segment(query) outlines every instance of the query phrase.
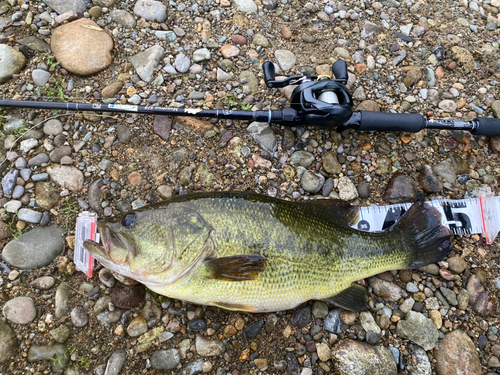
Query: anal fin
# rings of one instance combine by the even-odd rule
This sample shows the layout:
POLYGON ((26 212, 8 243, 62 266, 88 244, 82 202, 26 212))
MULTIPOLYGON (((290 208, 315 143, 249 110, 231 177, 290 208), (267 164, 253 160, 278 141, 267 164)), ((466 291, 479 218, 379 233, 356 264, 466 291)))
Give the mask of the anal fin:
POLYGON ((359 311, 365 309, 367 304, 368 299, 367 294, 365 288, 358 284, 352 284, 351 286, 334 296, 326 299, 324 301, 338 306, 348 310, 355 311, 359 311))
POLYGON ((254 312, 258 309, 243 304, 239 304, 222 302, 212 302, 211 305, 217 307, 224 309, 233 311, 250 312, 254 312))
POLYGON ((239 255, 235 256, 225 257, 206 260, 205 263, 209 270, 211 278, 226 281, 242 281, 255 279, 259 273, 263 272, 265 268, 266 259, 257 255, 239 255))

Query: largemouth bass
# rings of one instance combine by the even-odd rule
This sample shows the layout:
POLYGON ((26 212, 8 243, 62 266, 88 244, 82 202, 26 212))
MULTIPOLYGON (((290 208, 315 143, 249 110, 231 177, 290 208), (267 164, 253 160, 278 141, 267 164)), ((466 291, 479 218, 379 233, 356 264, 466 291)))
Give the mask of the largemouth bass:
POLYGON ((216 306, 231 310, 254 312, 266 312, 290 309, 310 299, 327 300, 348 309, 358 310, 366 306, 365 288, 353 282, 385 271, 420 267, 443 259, 451 250, 449 230, 441 225, 439 212, 432 207, 421 203, 414 204, 395 226, 379 234, 353 230, 349 225, 358 215, 358 209, 342 201, 322 200, 297 203, 246 192, 213 192, 179 196, 117 217, 100 221, 98 227, 103 245, 87 240, 83 246, 108 269, 138 281, 159 294, 200 304, 216 306))

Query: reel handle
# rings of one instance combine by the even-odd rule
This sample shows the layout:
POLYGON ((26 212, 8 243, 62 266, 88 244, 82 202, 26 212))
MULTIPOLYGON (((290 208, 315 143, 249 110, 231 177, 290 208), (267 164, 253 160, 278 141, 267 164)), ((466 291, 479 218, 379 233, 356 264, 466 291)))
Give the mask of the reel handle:
POLYGON ((273 63, 269 61, 268 61, 264 63, 263 64, 264 80, 266 84, 266 86, 270 87, 274 87, 273 86, 271 81, 275 81, 275 68, 273 63))

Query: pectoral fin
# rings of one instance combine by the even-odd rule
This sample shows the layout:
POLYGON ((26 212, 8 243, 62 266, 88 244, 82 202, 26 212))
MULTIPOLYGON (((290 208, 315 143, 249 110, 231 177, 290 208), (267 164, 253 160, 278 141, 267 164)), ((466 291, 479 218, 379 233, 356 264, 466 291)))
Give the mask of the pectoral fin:
POLYGON ((256 278, 265 268, 266 259, 257 255, 237 255, 239 256, 234 256, 211 259, 207 260, 204 262, 209 269, 211 278, 226 281, 237 281, 252 280, 256 278))
POLYGON ((365 288, 358 284, 352 284, 351 286, 338 294, 323 301, 329 303, 334 304, 345 309, 353 311, 358 311, 362 310, 366 308, 367 300, 367 294, 365 288))

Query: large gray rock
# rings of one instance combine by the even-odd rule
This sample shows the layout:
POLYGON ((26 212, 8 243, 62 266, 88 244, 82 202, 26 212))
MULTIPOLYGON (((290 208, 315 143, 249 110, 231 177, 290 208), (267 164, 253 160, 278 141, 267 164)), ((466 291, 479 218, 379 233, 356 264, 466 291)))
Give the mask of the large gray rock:
POLYGON ((164 57, 165 51, 160 45, 155 45, 131 57, 130 61, 136 70, 141 79, 147 82, 150 82, 152 78, 154 72, 163 57, 164 57))
POLYGON ((166 13, 167 7, 163 3, 159 1, 149 0, 139 0, 134 7, 134 14, 138 15, 139 17, 143 17, 145 20, 155 22, 164 22, 167 16, 166 13))
POLYGON ((80 18, 82 17, 87 8, 88 0, 44 0, 42 1, 59 14, 63 14, 72 10, 76 12, 80 18))
POLYGON ((64 232, 62 229, 55 226, 50 226, 46 227, 38 227, 30 231, 23 234, 17 239, 10 242, 5 246, 2 252, 2 259, 6 262, 15 267, 22 269, 31 269, 40 268, 49 264, 62 252, 64 245, 64 241, 62 236, 64 232))
POLYGON ((17 74, 25 67, 26 59, 22 53, 17 51, 11 47, 4 44, 0 44, 0 83, 6 82, 11 78, 13 74, 17 74))

